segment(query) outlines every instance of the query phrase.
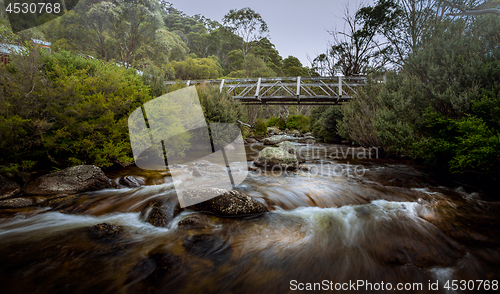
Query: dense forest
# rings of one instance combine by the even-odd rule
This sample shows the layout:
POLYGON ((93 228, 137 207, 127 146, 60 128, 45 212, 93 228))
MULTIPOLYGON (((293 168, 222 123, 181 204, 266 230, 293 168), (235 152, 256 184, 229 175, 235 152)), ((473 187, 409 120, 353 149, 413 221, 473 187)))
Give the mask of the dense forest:
POLYGON ((130 112, 143 103, 181 86, 167 87, 164 82, 170 80, 287 76, 361 75, 386 75, 386 84, 371 82, 352 101, 341 106, 245 106, 207 86, 198 87, 207 121, 235 123, 238 119, 255 126, 252 130, 244 127, 243 136, 260 135, 270 126, 313 132, 327 143, 347 139, 363 146, 377 146, 388 155, 410 157, 436 169, 463 179, 500 180, 500 18, 497 12, 498 2, 483 1, 401 0, 378 0, 374 5, 361 7, 353 14, 344 14, 347 31, 331 31, 332 39, 327 51, 316 57, 306 67, 294 56, 283 58, 273 44, 267 24, 260 14, 250 8, 229 11, 220 22, 198 15, 188 16, 169 2, 153 0, 108 1, 82 0, 74 8, 60 17, 36 27, 15 33, 10 29, 6 12, 1 13, 0 38, 5 43, 23 45, 24 52, 11 56, 10 63, 0 68, 0 152, 0 172, 21 178, 23 173, 39 169, 56 169, 83 163, 107 167, 132 161, 126 121, 130 112), (28 41, 32 38, 51 41, 52 54, 40 51, 28 41))

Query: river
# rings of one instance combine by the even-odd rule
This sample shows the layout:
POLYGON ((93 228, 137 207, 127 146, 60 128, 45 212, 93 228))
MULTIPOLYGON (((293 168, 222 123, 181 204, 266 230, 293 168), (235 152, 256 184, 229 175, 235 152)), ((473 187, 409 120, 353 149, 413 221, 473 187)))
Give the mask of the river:
MULTIPOLYGON (((318 144, 304 148, 310 172, 277 173, 253 171, 237 189, 268 205, 272 211, 260 216, 224 219, 204 214, 205 228, 183 229, 177 227, 178 222, 188 215, 200 213, 187 210, 175 218, 167 228, 157 228, 143 221, 141 212, 151 199, 175 197, 168 173, 148 172, 131 167, 107 174, 112 180, 127 175, 142 176, 148 185, 137 188, 112 189, 82 194, 74 208, 58 211, 47 208, 19 209, 16 213, 0 214, 0 293, 294 293, 309 289, 319 293, 333 289, 348 293, 386 293, 390 284, 393 293, 468 293, 471 288, 490 293, 497 292, 500 278, 500 203, 488 200, 492 197, 462 186, 443 185, 432 175, 409 161, 385 159, 377 159, 375 155, 359 156, 360 149, 339 145, 318 144), (118 232, 97 239, 88 228, 101 223, 113 224, 118 232)), ((263 146, 254 144, 246 146, 249 163, 263 146)))

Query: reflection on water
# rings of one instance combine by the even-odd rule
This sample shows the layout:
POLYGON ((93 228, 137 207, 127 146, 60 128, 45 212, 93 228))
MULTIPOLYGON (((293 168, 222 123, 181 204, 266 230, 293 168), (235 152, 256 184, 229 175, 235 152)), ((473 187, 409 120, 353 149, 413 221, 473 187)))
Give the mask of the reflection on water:
MULTIPOLYGON (((482 201, 480 194, 467 192, 462 188, 441 187, 416 167, 386 160, 331 159, 326 151, 317 158, 311 158, 315 147, 307 155, 309 165, 316 167, 319 172, 313 173, 297 172, 282 174, 254 172, 236 188, 269 205, 272 211, 260 217, 248 219, 224 219, 206 215, 204 229, 184 229, 177 226, 178 222, 188 215, 199 213, 186 210, 174 219, 168 228, 158 228, 141 221, 140 212, 152 199, 175 197, 168 172, 148 172, 132 167, 108 175, 112 178, 130 175, 142 177, 148 185, 138 188, 101 191, 79 195, 78 201, 60 211, 45 209, 32 210, 0 219, 0 277, 3 293, 237 293, 289 293, 291 280, 314 283, 324 280, 341 283, 351 280, 364 280, 374 283, 424 283, 423 292, 446 293, 442 287, 447 280, 500 279, 500 204, 482 201), (362 176, 348 176, 332 172, 336 165, 363 165, 366 169, 362 176), (115 229, 105 235, 97 235, 90 227, 103 223, 114 225, 115 229), (429 291, 428 280, 440 281, 440 291, 429 291)), ((262 146, 246 147, 250 160, 262 146)), ((339 146, 326 145, 327 149, 339 146)))

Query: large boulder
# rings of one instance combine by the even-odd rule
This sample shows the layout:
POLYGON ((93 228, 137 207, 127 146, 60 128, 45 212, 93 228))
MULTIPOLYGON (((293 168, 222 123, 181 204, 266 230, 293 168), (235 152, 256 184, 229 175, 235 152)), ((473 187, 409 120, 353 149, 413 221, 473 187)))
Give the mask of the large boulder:
POLYGON ((257 140, 254 138, 248 138, 244 141, 246 141, 246 143, 250 144, 257 143, 257 140))
POLYGON ((290 130, 292 131, 288 131, 288 134, 295 136, 300 136, 301 132, 300 134, 300 131, 296 130, 290 130))
POLYGON ((276 145, 278 146, 278 147, 284 150, 293 155, 297 156, 298 161, 299 163, 303 163, 306 161, 305 158, 305 157, 296 146, 296 145, 288 141, 284 141, 276 145))
POLYGON ((68 194, 99 190, 113 187, 112 182, 99 167, 92 165, 79 165, 43 176, 31 182, 22 190, 25 194, 30 195, 68 194))
POLYGON ((286 136, 282 135, 276 135, 266 138, 265 137, 262 141, 264 145, 275 145, 281 142, 286 140, 286 136))
POLYGON ((261 167, 269 168, 273 169, 274 167, 278 167, 283 170, 292 170, 298 168, 298 159, 296 155, 290 153, 286 150, 282 148, 278 147, 267 147, 260 151, 258 156, 254 161, 254 165, 261 167))
POLYGON ((207 212, 215 215, 219 217, 239 217, 264 213, 269 211, 265 205, 255 200, 251 197, 235 190, 227 190, 215 188, 199 188, 195 189, 188 189, 184 190, 184 197, 191 197, 196 198, 199 193, 207 194, 207 189, 209 193, 217 192, 220 195, 206 201, 192 205, 186 208, 201 212, 207 212))
POLYGON ((4 199, 9 198, 17 194, 21 191, 21 189, 20 185, 13 181, 0 175, 0 199, 4 199))

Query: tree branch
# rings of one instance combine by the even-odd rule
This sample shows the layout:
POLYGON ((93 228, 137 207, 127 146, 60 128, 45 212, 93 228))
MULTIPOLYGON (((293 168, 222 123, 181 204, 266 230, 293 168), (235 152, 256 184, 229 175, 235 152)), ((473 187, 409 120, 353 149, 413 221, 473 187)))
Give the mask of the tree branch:
POLYGON ((453 8, 460 10, 460 12, 458 13, 450 13, 447 15, 454 16, 458 16, 469 15, 473 16, 476 15, 493 14, 500 15, 500 8, 492 8, 500 5, 500 1, 489 1, 480 5, 476 7, 469 8, 462 4, 456 4, 449 2, 451 1, 443 0, 444 3, 453 8))

